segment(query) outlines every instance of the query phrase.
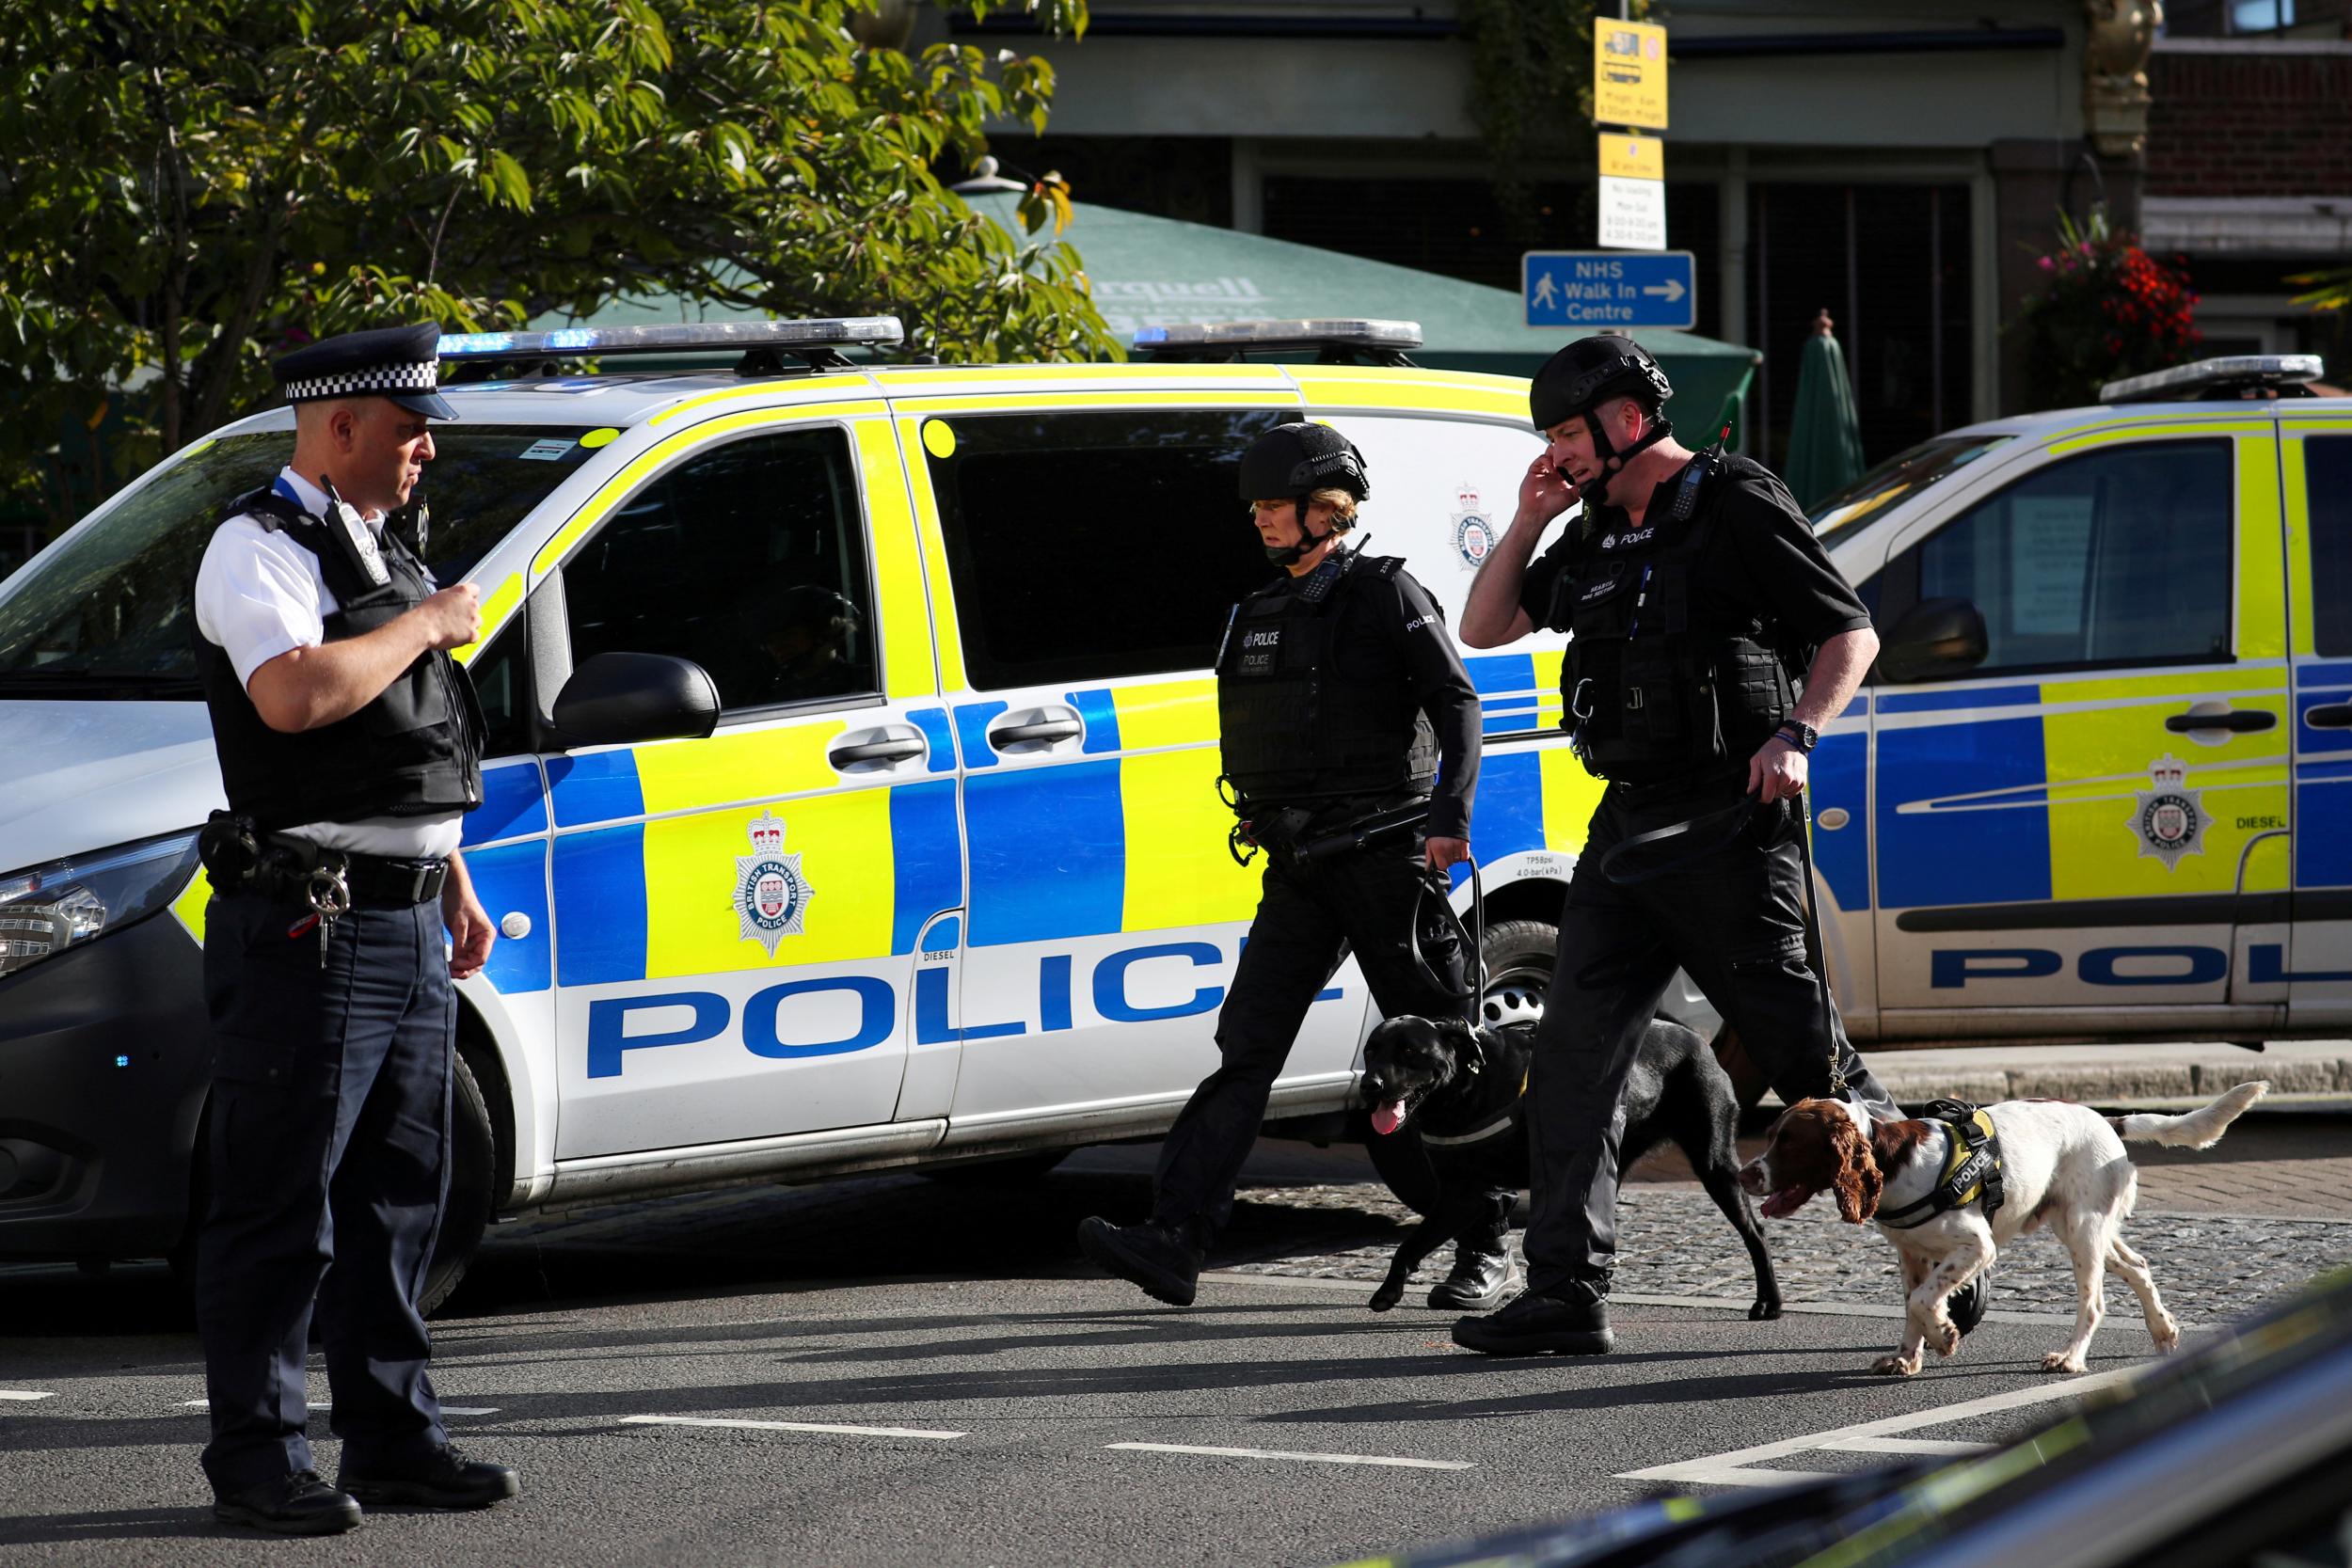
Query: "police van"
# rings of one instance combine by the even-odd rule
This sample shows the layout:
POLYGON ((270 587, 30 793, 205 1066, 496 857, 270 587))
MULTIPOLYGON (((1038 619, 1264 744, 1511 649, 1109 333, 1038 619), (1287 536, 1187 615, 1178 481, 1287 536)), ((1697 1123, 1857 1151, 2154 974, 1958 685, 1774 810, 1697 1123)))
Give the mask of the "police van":
POLYGON ((1997 420, 1949 433, 1894 459, 1822 506, 1814 520, 1836 562, 1869 604, 1883 644, 1869 683, 1824 736, 1811 764, 1815 857, 1837 996, 1857 1040, 1911 1043, 1993 1037, 2236 1040, 2342 1035, 2352 1022, 2352 399, 2304 396, 2323 367, 2311 356, 2212 359, 2106 386, 2104 405, 1997 420))
MULTIPOLYGON (((1406 325, 1325 322, 1157 332, 1131 364, 858 368, 844 356, 899 341, 884 319, 458 336, 443 342, 458 420, 435 428, 425 554, 438 579, 480 585, 484 636, 464 651, 489 724, 484 805, 464 821, 471 880, 501 934, 484 974, 460 984, 459 1139, 436 1298, 495 1215, 685 1186, 1018 1157, 1041 1167, 1077 1144, 1161 1133, 1216 1058, 1213 1025, 1256 901, 1258 875, 1228 855, 1210 657, 1231 606, 1269 573, 1236 487, 1240 451, 1280 420, 1327 420, 1366 453, 1374 491, 1358 535, 1408 565, 1454 615, 1536 450, 1522 380, 1412 368, 1406 325), (732 370, 573 374, 579 357, 718 349, 732 370), (1333 362, 1250 362, 1244 349, 1333 362)), ((187 583, 224 503, 274 476, 292 450, 288 411, 229 425, 144 476, 0 587, 0 1257, 152 1257, 187 1235, 210 1061, 198 960, 208 896, 192 833, 224 797, 190 651, 187 583)), ((1474 819, 1498 1017, 1536 1005, 1567 865, 1597 791, 1557 736, 1559 638, 1471 661, 1489 742, 1474 819)), ((1370 994, 1351 961, 1320 996, 1272 1098, 1273 1118, 1330 1136, 1351 1104, 1370 994)))

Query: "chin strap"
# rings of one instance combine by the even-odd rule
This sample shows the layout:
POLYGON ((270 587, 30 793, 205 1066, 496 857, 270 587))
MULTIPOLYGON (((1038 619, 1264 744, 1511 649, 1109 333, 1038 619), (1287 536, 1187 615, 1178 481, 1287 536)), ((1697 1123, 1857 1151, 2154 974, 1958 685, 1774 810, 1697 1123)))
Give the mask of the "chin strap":
POLYGON ((1334 536, 1337 531, 1319 536, 1312 535, 1308 529, 1309 497, 1300 495, 1295 503, 1300 540, 1292 546, 1262 546, 1264 555, 1271 563, 1286 567, 1293 564, 1334 536))
POLYGON ((1598 466, 1593 478, 1578 486, 1579 499, 1588 511, 1603 503, 1609 483, 1629 460, 1673 434, 1673 426, 1662 415, 1652 417, 1643 434, 1621 452, 1614 450, 1596 412, 1588 409, 1583 416, 1590 431, 1598 466))

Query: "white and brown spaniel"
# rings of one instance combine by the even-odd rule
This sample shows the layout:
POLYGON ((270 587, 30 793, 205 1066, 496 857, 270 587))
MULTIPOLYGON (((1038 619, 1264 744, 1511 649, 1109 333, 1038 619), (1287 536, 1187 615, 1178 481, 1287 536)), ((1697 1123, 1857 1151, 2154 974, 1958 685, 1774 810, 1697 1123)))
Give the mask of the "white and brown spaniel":
MULTIPOLYGON (((2043 1358, 2045 1370, 2081 1373, 2086 1351, 2103 1317, 2104 1271, 2112 1265, 2137 1294, 2156 1349, 2168 1353, 2179 1345, 2179 1329, 2158 1296, 2144 1259, 2120 1238, 2121 1226, 2134 1208, 2137 1178, 2122 1146, 2125 1139, 2202 1149, 2217 1142, 2230 1124, 2269 1089, 2265 1082, 2241 1084, 2193 1114, 2109 1116, 2056 1100, 2010 1101, 1987 1107, 1999 1145, 2006 1197, 1989 1224, 1979 1198, 1905 1228, 1879 1225, 1900 1257, 1907 1293, 1905 1329, 1897 1352, 1873 1363, 1875 1371, 1909 1376, 1919 1370, 1925 1343, 1948 1357, 1961 1338, 1945 1306, 1951 1292, 1993 1261, 1998 1246, 2046 1223, 2072 1256, 2079 1305, 2072 1340, 2043 1358)), ((1739 1179, 1768 1218, 1786 1216, 1821 1191, 1834 1191, 1843 1219, 1857 1225, 1926 1198, 1942 1182, 1954 1133, 1940 1120, 1869 1121, 1862 1109, 1848 1101, 1807 1099, 1789 1109, 1772 1125, 1764 1152, 1742 1167, 1739 1179)))

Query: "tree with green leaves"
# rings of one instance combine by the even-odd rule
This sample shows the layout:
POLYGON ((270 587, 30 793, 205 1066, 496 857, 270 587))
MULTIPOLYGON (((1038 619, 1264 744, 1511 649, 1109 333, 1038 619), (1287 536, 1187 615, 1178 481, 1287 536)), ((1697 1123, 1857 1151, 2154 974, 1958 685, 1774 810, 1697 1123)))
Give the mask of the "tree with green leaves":
MULTIPOLYGON (((1490 181, 1505 212, 1521 232, 1533 237, 1538 232, 1528 171, 1530 164, 1544 162, 1581 164, 1589 170, 1597 148, 1593 121, 1594 21, 1597 0, 1458 0, 1458 15, 1470 49, 1471 72, 1470 112, 1490 160, 1490 181)), ((1650 21, 1651 0, 1636 0, 1625 9, 1629 20, 1650 21)), ((1554 227, 1589 233, 1591 214, 1554 227)), ((1592 187, 1581 177, 1583 207, 1590 208, 1592 187)))
MULTIPOLYGON (((0 495, 63 525, 167 452, 267 398, 269 356, 305 340, 366 325, 428 319, 469 331, 513 325, 553 309, 584 316, 619 298, 669 294, 790 316, 898 313, 908 323, 907 354, 1001 359, 1084 357, 1115 352, 1070 251, 1015 239, 966 209, 931 173, 976 161, 992 120, 1044 125, 1054 82, 1045 59, 943 41, 913 54, 880 43, 875 13, 895 0, 384 0, 346 7, 304 0, 18 0, 0 54, 0 495)), ((1083 31, 1086 0, 1025 0, 1057 35, 1083 31)), ((1034 229, 1052 214, 1051 193, 1040 191, 1025 214, 1034 229)), ((996 0, 946 0, 980 15, 996 0)))

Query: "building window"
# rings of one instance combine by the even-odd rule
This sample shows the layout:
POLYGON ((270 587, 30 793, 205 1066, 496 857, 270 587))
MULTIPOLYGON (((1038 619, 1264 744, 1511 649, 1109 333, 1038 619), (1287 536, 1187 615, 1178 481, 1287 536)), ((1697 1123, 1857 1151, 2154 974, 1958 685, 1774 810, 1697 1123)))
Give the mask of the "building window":
POLYGON ((2276 31, 2293 25, 2296 21, 2295 0, 2232 0, 2231 10, 2232 32, 2238 34, 2276 31))

